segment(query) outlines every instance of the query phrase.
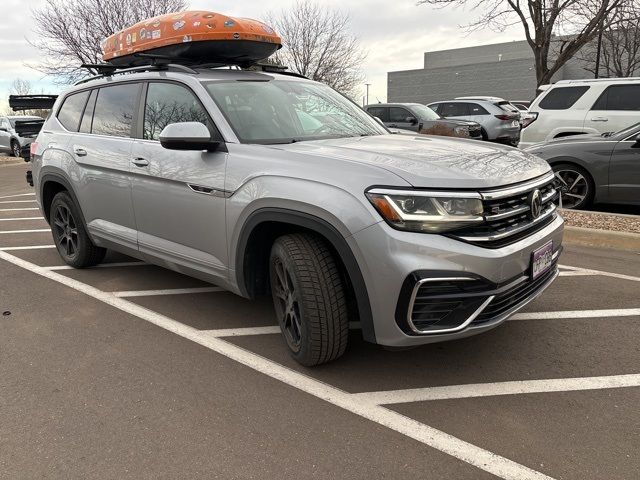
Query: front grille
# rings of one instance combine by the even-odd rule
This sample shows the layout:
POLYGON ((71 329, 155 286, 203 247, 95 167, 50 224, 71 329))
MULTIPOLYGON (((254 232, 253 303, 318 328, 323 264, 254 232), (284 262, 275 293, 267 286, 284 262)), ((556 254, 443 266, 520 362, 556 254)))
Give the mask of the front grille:
POLYGON ((506 291, 497 294, 484 310, 473 320, 472 325, 485 323, 501 316, 505 314, 525 301, 536 295, 541 288, 553 277, 556 275, 557 266, 554 264, 552 268, 547 272, 534 280, 527 280, 513 287, 506 291))
POLYGON ((498 190, 480 192, 483 198, 483 208, 485 222, 452 232, 449 236, 477 245, 490 248, 497 248, 514 243, 551 223, 556 215, 556 207, 554 203, 558 196, 552 172, 535 181, 498 190), (536 189, 540 191, 541 199, 541 213, 536 217, 532 217, 530 197, 536 189))

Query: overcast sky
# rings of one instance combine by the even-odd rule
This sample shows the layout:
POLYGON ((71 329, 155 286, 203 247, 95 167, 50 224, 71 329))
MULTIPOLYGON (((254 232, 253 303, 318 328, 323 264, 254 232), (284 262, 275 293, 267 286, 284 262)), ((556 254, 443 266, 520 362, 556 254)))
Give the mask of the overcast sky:
MULTIPOLYGON (((503 34, 488 30, 467 34, 460 27, 475 17, 473 12, 450 8, 436 9, 426 6, 416 6, 416 0, 360 0, 354 3, 336 0, 320 0, 321 4, 346 11, 350 15, 353 33, 359 38, 362 47, 369 53, 363 68, 370 86, 370 101, 386 101, 386 72, 391 71, 422 68, 423 52, 522 39, 524 34, 515 26, 503 34)), ((38 72, 27 66, 38 62, 38 51, 29 44, 27 39, 34 38, 31 11, 41 6, 44 0, 2 0, 2 16, 0 20, 0 111, 6 104, 9 85, 16 78, 28 79, 38 91, 56 93, 60 88, 53 85, 50 78, 45 78, 38 72)), ((267 11, 278 11, 293 4, 294 0, 248 0, 236 1, 191 0, 190 8, 210 10, 233 16, 240 16, 260 19, 267 11)))

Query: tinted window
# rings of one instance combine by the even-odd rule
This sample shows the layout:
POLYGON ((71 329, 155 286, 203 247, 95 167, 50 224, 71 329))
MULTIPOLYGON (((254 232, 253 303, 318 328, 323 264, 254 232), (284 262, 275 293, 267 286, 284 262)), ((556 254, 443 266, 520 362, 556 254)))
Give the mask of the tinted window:
POLYGON ((489 113, 485 108, 478 104, 468 104, 469 112, 470 115, 488 115, 489 113))
POLYGON ((371 115, 377 117, 384 122, 384 121, 388 121, 388 118, 386 114, 387 112, 387 108, 383 107, 368 107, 367 110, 371 115))
POLYGON ((539 105, 540 108, 551 110, 562 110, 567 109, 574 105, 584 94, 589 88, 588 86, 577 86, 575 87, 565 87, 553 88, 542 100, 539 105))
POLYGON ((440 110, 440 108, 441 104, 432 104, 427 107, 433 110, 433 111, 437 113, 441 113, 440 110))
POLYGON ((640 111, 640 84, 634 85, 617 85, 609 86, 603 93, 594 105, 592 110, 606 110, 629 111, 640 111))
POLYGON ((97 134, 120 137, 126 137, 130 136, 134 113, 136 107, 139 88, 140 84, 125 84, 101 88, 99 90, 95 107, 93 120, 92 133, 97 134))
POLYGON ((444 103, 440 105, 439 113, 443 116, 446 117, 461 116, 465 116, 469 115, 468 104, 464 103, 444 103))
POLYGON ((393 123, 402 122, 406 122, 408 117, 416 117, 407 110, 403 108, 397 107, 389 107, 389 122, 395 122, 393 123))
POLYGON ((148 88, 145 111, 143 139, 158 140, 161 132, 168 124, 183 122, 199 122, 211 127, 211 123, 206 112, 197 98, 190 90, 180 85, 168 83, 151 83, 148 88))
POLYGON ((80 126, 79 131, 83 133, 90 133, 91 131, 94 109, 98 90, 93 90, 86 105, 85 109, 80 126))
POLYGON ((85 106, 87 99, 89 95, 89 91, 86 91, 68 96, 65 100, 58 114, 57 118, 66 130, 74 132, 78 131, 81 116, 85 106))

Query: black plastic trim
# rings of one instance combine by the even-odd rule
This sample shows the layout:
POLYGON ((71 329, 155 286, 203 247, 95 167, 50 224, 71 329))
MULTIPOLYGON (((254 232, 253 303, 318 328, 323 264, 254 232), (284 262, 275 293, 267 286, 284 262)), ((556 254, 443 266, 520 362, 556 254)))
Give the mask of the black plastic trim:
POLYGON ((251 234, 258 225, 265 222, 278 222, 298 226, 315 232, 327 239, 338 254, 346 269, 355 293, 357 306, 364 339, 369 342, 376 343, 374 324, 367 288, 358 263, 351 249, 343 236, 333 225, 322 219, 306 213, 288 209, 268 207, 256 210, 248 217, 243 226, 237 243, 236 260, 235 260, 237 280, 240 291, 246 298, 253 298, 254 293, 247 290, 245 268, 246 248, 251 234))

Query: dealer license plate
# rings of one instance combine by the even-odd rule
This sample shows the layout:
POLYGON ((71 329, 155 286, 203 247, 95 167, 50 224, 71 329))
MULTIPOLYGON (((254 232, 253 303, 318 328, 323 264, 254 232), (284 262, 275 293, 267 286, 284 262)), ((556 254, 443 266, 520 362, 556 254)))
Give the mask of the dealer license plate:
POLYGON ((532 259, 531 278, 534 280, 539 277, 550 269, 553 263, 553 242, 550 241, 532 253, 532 259))

